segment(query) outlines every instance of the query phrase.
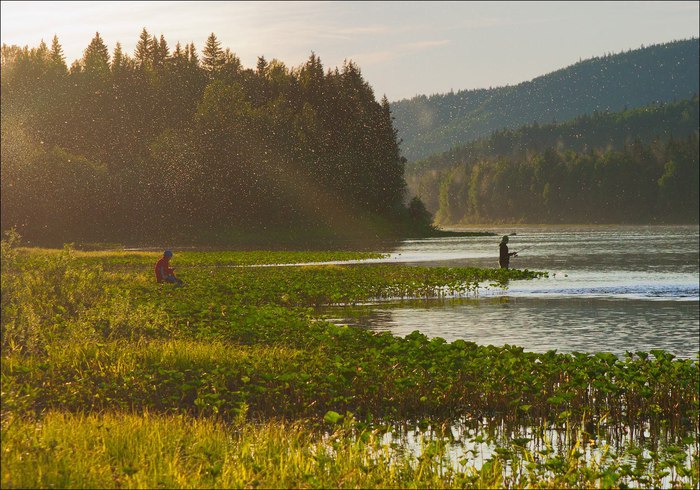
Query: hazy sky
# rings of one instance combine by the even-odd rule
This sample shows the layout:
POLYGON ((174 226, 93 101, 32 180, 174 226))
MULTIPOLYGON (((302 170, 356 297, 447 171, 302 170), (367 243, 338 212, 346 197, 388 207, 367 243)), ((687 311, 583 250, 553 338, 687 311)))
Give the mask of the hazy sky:
POLYGON ((178 41, 183 45, 193 42, 200 53, 209 34, 215 33, 222 45, 237 54, 246 68, 254 68, 259 55, 280 60, 289 67, 299 66, 315 51, 326 69, 342 66, 344 59, 353 60, 360 68, 364 78, 374 89, 377 100, 384 94, 392 101, 419 95, 517 84, 588 58, 669 41, 699 37, 700 1, 631 2, 555 2, 432 2, 370 1, 344 2, 292 2, 173 1, 63 2, 1 1, 2 43, 36 47, 42 39, 49 45, 54 35, 58 36, 69 65, 78 58, 98 31, 112 53, 117 42, 131 55, 144 26, 151 35, 163 35, 172 50, 178 41))

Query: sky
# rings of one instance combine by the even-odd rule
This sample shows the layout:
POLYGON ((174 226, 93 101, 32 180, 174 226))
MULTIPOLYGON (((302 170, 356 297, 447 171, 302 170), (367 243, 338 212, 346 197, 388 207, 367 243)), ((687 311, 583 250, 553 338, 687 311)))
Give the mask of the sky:
POLYGON ((280 61, 290 68, 300 66, 315 52, 326 69, 341 68, 345 60, 353 60, 379 100, 384 94, 391 102, 410 97, 518 84, 593 57, 699 36, 700 2, 694 1, 581 1, 508 2, 378 1, 245 2, 223 1, 99 1, 87 2, 1 1, 1 43, 36 48, 42 39, 49 45, 56 34, 69 64, 80 58, 97 31, 112 53, 118 41, 125 52, 132 54, 143 28, 156 37, 163 35, 170 49, 193 42, 200 53, 210 33, 240 58, 245 68, 255 68, 259 56, 280 61))

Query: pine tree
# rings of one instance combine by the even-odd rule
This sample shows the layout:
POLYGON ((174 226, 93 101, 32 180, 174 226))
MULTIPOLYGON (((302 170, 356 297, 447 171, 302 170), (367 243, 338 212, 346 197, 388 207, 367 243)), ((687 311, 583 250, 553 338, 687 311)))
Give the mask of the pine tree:
POLYGON ((194 43, 190 43, 187 48, 186 53, 187 51, 187 59, 190 65, 193 66, 198 67, 199 65, 199 57, 197 54, 196 49, 194 43))
POLYGON ((163 35, 161 34, 159 41, 159 50, 164 57, 166 58, 170 56, 170 52, 166 41, 163 35))
POLYGON ((85 73, 93 75, 102 78, 106 78, 110 72, 109 67, 109 54, 107 46, 104 43, 98 31, 84 52, 84 55, 81 63, 85 73))
POLYGON ((258 75, 262 77, 265 77, 268 64, 268 63, 264 56, 259 56, 257 62, 256 70, 258 75))
POLYGON ((50 56, 48 48, 46 44, 42 39, 38 47, 31 50, 31 55, 34 59, 39 61, 39 64, 42 64, 48 60, 50 56))
POLYGON ((225 62, 224 52, 221 47, 221 45, 213 32, 208 38, 202 53, 202 65, 205 71, 208 72, 210 76, 214 76, 220 72, 225 62))
POLYGON ((74 60, 71 65, 69 69, 69 74, 71 75, 75 75, 83 72, 83 68, 80 61, 81 60, 74 60))
POLYGON ((56 35, 54 35, 50 54, 50 58, 55 67, 61 68, 63 71, 67 71, 67 67, 63 50, 56 35))
POLYGON ((152 64, 152 45, 150 36, 145 27, 144 27, 137 43, 134 54, 134 57, 137 67, 144 68, 149 68, 152 64))
POLYGON ((157 67, 163 65, 165 61, 170 55, 168 46, 163 35, 161 35, 159 41, 154 35, 151 42, 152 57, 153 61, 153 65, 157 67))
POLYGON ((123 68, 124 57, 121 45, 119 42, 117 42, 113 53, 111 67, 112 72, 115 73, 119 71, 123 68))
POLYGON ((180 43, 181 42, 177 42, 175 46, 174 50, 170 59, 176 66, 184 66, 187 62, 187 48, 183 49, 180 43))
POLYGON ((323 104, 324 94, 324 79, 323 66, 321 60, 313 51, 308 60, 301 68, 299 74, 299 80, 303 89, 304 95, 304 99, 317 108, 323 104))

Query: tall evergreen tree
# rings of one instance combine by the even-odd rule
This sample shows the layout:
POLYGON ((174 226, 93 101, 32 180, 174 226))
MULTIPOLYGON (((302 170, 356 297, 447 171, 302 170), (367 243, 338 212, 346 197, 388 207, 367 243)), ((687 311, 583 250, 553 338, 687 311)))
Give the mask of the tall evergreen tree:
POLYGON ((190 65, 194 67, 199 67, 199 63, 200 63, 198 54, 197 53, 194 43, 190 43, 187 47, 186 51, 187 53, 187 59, 190 65))
POLYGON ((324 77, 323 66, 320 58, 313 52, 312 52, 308 60, 301 68, 299 72, 299 78, 301 85, 304 90, 305 99, 313 104, 318 106, 323 100, 324 90, 324 77))
POLYGON ((163 65, 170 55, 169 49, 166 40, 162 34, 158 40, 154 35, 152 39, 151 45, 153 64, 155 67, 159 67, 163 65))
POLYGON ((225 61, 224 52, 219 41, 214 33, 211 33, 207 40, 204 48, 202 51, 202 68, 208 73, 210 77, 216 76, 221 70, 225 61))
POLYGON ((153 57, 152 48, 152 43, 151 38, 146 28, 144 27, 137 42, 134 54, 134 59, 138 68, 148 68, 152 66, 153 57))
POLYGON ((113 73, 119 73, 125 68, 126 64, 126 59, 122 49, 121 43, 117 42, 112 56, 111 69, 113 73))
POLYGON ((257 61, 256 70, 257 74, 262 77, 266 77, 266 71, 268 64, 267 59, 263 56, 259 56, 257 61))
POLYGON ((50 55, 51 60, 55 67, 59 68, 62 72, 67 72, 67 67, 64 52, 63 54, 63 49, 59 42, 58 38, 55 34, 52 41, 52 45, 50 55))
POLYGON ((172 59, 178 61, 186 60, 185 53, 185 52, 182 48, 181 43, 178 41, 175 46, 175 48, 172 53, 172 59))
POLYGON ((110 56, 107 48, 98 31, 84 52, 82 60, 82 66, 86 74, 93 75, 106 80, 110 72, 110 67, 109 62, 110 56))

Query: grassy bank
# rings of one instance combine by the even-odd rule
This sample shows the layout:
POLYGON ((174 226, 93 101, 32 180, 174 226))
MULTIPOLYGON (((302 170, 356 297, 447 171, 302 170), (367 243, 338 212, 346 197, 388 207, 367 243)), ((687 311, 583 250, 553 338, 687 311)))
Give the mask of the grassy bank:
POLYGON ((518 441, 500 446, 498 457, 469 459, 449 451, 449 438, 442 434, 428 434, 420 440, 419 455, 388 442, 385 432, 360 427, 351 419, 332 426, 325 432, 305 421, 271 420, 255 423, 239 419, 226 423, 210 418, 139 413, 76 414, 50 411, 39 421, 13 419, 3 427, 3 463, 2 482, 4 488, 337 488, 584 488, 589 487, 618 488, 629 482, 633 487, 666 487, 665 482, 691 482, 698 466, 688 467, 682 447, 669 446, 647 458, 636 446, 619 453, 607 445, 597 448, 579 436, 562 457, 548 445, 540 451, 530 451, 518 441))
POLYGON ((413 267, 383 264, 276 267, 239 267, 249 265, 374 258, 372 253, 216 252, 181 252, 172 261, 187 287, 176 288, 155 284, 151 268, 159 253, 23 249, 5 239, 2 251, 2 487, 378 487, 591 486, 678 480, 680 485, 698 485, 698 362, 676 359, 666 352, 630 353, 624 360, 608 354, 535 354, 514 346, 480 346, 470 342, 430 339, 417 332, 404 338, 331 324, 314 317, 312 307, 363 302, 377 298, 471 294, 479 283, 502 287, 511 279, 535 279, 540 273, 516 270, 413 267), (427 428, 452 427, 460 421, 478 422, 472 440, 489 443, 493 453, 480 461, 464 447, 455 453, 454 438, 427 428), (419 456, 385 434, 411 426, 424 437, 419 456), (528 433, 555 428, 570 432, 565 445, 548 446, 547 437, 528 433), (593 440, 600 451, 581 450, 593 440), (646 445, 630 435, 644 433, 646 445))

